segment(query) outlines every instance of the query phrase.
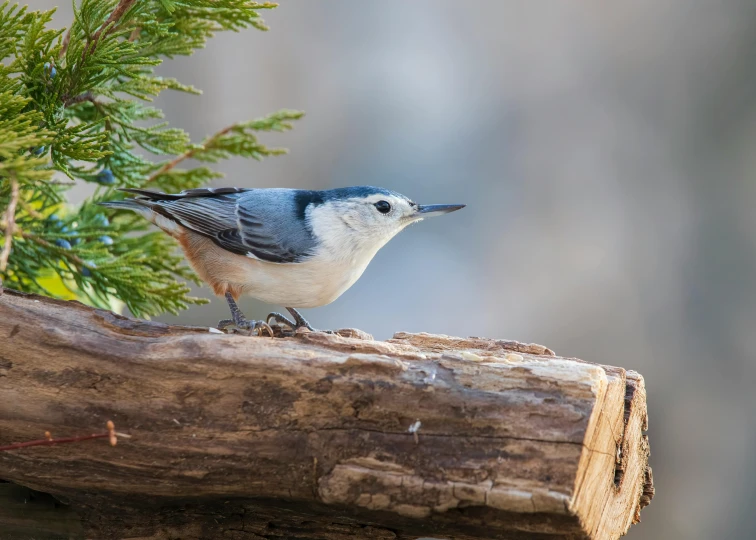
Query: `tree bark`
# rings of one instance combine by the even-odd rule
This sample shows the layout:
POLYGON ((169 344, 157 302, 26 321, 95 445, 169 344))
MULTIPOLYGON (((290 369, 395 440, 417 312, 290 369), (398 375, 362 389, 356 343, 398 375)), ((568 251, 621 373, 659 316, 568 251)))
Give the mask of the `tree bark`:
POLYGON ((206 328, 173 326, 127 318, 74 303, 6 291, 0 297, 0 445, 40 438, 46 430, 59 438, 99 432, 112 419, 117 431, 132 435, 110 448, 108 439, 0 452, 0 478, 56 497, 79 516, 81 536, 100 538, 300 538, 304 539, 403 538, 612 539, 624 534, 653 495, 643 378, 636 372, 559 357, 545 347, 491 339, 400 333, 385 342, 305 331, 287 339, 218 334, 206 328))

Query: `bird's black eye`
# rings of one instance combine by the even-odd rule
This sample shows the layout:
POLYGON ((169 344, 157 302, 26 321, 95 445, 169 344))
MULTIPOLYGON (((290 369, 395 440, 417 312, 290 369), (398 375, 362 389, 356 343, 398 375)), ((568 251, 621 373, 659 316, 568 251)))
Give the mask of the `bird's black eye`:
POLYGON ((391 204, 384 200, 383 200, 376 202, 374 205, 379 212, 383 214, 388 214, 391 210, 391 204))

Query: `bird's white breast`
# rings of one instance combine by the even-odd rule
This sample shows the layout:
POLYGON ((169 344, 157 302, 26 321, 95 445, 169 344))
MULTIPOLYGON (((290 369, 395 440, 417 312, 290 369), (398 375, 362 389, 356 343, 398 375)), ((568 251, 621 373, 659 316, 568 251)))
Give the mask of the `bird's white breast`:
POLYGON ((372 257, 361 260, 334 259, 325 253, 300 263, 288 264, 279 264, 250 260, 250 267, 242 289, 244 293, 269 303, 296 308, 300 307, 305 308, 322 306, 331 303, 356 282, 364 271, 372 257))
POLYGON ((373 256, 356 256, 351 259, 333 258, 328 251, 317 251, 311 258, 299 263, 273 263, 234 254, 221 248, 205 237, 187 232, 182 243, 187 250, 190 262, 202 279, 212 285, 218 295, 229 289, 260 299, 265 302, 286 307, 305 308, 322 306, 334 301, 359 278, 373 256))

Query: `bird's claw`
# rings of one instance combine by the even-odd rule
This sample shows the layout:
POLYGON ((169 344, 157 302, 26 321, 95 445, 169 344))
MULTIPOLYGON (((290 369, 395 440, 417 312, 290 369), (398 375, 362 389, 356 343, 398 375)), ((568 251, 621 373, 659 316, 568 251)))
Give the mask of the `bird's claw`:
POLYGON ((248 321, 247 329, 252 331, 256 331, 258 336, 260 337, 263 335, 263 331, 267 332, 269 337, 275 337, 273 329, 264 321, 248 321))
POLYGON ((258 337, 262 337, 264 331, 271 337, 275 336, 274 332, 270 325, 266 321, 248 320, 233 321, 232 319, 225 319, 218 322, 218 330, 224 330, 230 326, 234 326, 239 330, 245 330, 256 333, 258 337))
POLYGON ((301 324, 291 320, 280 313, 272 312, 266 317, 266 321, 269 325, 272 319, 276 323, 288 326, 292 332, 295 332, 301 328, 305 328, 312 332, 320 332, 328 334, 334 334, 334 332, 330 330, 319 330, 312 327, 306 320, 302 319, 301 324))
POLYGON ((266 321, 269 325, 272 319, 276 323, 284 324, 293 330, 297 329, 296 323, 280 313, 272 312, 266 316, 266 321))
POLYGON ((232 326, 236 323, 231 319, 223 319, 218 322, 217 329, 222 331, 226 329, 227 327, 232 326))

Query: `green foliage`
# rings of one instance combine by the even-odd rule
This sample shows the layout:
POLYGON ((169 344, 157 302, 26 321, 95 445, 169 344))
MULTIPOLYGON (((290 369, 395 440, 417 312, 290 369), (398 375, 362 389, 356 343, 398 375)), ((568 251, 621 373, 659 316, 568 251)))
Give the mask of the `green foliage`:
POLYGON ((184 131, 156 122, 164 115, 148 103, 164 90, 200 94, 195 88, 155 75, 153 70, 165 58, 192 54, 217 32, 251 27, 267 31, 259 12, 276 4, 236 0, 81 0, 68 31, 49 29, 53 12, 35 12, 6 2, 0 6, 0 116, 0 277, 7 287, 65 298, 78 298, 95 306, 109 307, 118 298, 137 316, 177 311, 202 300, 188 296, 186 280, 197 281, 176 251, 173 240, 161 232, 151 232, 142 217, 120 211, 106 216, 96 202, 121 198, 118 187, 142 187, 171 192, 198 187, 222 175, 205 165, 186 169, 178 167, 188 158, 209 164, 234 156, 257 159, 285 153, 283 149, 267 147, 257 139, 260 132, 288 130, 302 112, 282 110, 261 119, 233 124, 195 145, 184 131), (93 194, 76 209, 66 202, 66 189, 78 183, 92 183, 93 194), (163 156, 162 161, 149 160, 149 155, 163 156))

